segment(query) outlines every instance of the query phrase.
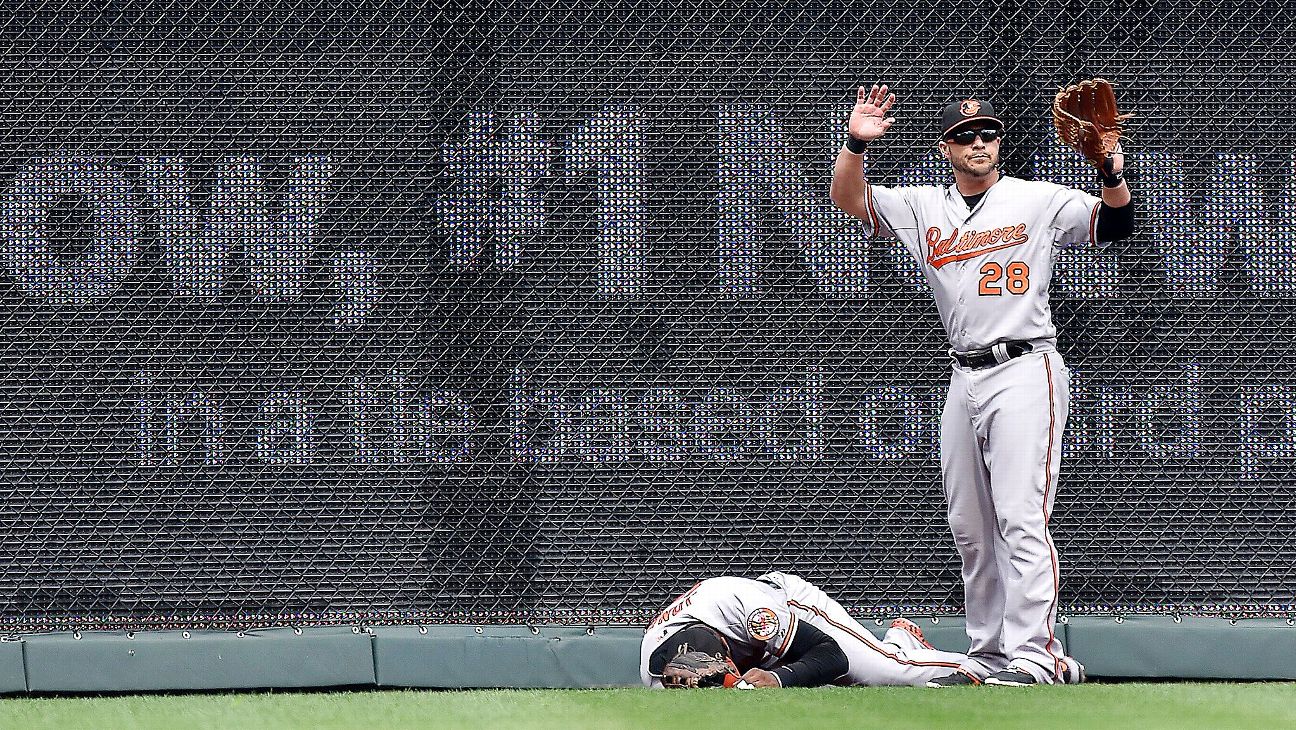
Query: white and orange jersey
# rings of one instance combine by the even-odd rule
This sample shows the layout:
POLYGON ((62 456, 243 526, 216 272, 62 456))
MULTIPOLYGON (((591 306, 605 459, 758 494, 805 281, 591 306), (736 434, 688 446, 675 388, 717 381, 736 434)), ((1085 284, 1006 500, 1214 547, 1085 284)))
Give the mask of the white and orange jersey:
POLYGON ((652 620, 646 630, 641 647, 641 675, 646 686, 659 685, 658 678, 648 675, 648 660, 652 653, 673 634, 689 624, 701 622, 721 633, 729 643, 735 663, 742 669, 765 665, 782 657, 794 639, 799 621, 790 611, 785 593, 779 588, 758 580, 723 575, 701 581, 678 597, 652 620))
POLYGON ((1100 199, 1082 191, 1042 181, 1029 181, 1002 176, 970 210, 956 187, 913 186, 892 188, 866 184, 867 215, 864 224, 868 235, 893 235, 900 239, 921 268, 931 288, 952 348, 960 353, 984 349, 999 342, 1021 340, 1055 346, 1057 332, 1052 319, 1048 291, 1055 259, 1065 245, 1088 242, 1095 244, 1100 199))
POLYGON ((780 665, 802 627, 809 624, 833 639, 847 656, 850 670, 838 682, 861 685, 919 685, 955 670, 966 657, 962 654, 936 650, 904 629, 892 627, 882 641, 848 615, 845 609, 821 590, 795 575, 772 570, 755 579, 720 577, 702 581, 676 599, 650 622, 641 645, 641 679, 647 687, 662 687, 659 678, 648 673, 649 660, 654 651, 685 625, 702 622, 726 636, 735 663, 741 671, 756 666, 767 669, 780 665))

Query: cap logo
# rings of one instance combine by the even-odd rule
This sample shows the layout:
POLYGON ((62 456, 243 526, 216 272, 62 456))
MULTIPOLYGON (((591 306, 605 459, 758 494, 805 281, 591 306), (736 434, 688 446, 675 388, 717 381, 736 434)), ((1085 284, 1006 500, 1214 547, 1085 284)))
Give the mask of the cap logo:
POLYGON ((964 100, 960 106, 960 112, 965 116, 970 117, 975 115, 980 111, 981 103, 975 100, 964 100))

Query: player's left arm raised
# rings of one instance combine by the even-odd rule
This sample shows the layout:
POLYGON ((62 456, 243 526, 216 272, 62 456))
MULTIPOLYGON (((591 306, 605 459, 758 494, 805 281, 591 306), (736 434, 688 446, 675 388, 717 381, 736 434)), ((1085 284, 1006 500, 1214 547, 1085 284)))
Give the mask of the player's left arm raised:
POLYGON ((1102 187, 1100 208, 1097 215, 1096 239, 1100 241, 1116 241, 1129 237, 1134 231, 1134 209, 1131 192, 1124 178, 1125 157, 1121 142, 1125 123, 1132 115, 1119 113, 1112 84, 1104 79, 1096 78, 1063 88, 1056 94, 1052 108, 1054 124, 1063 142, 1073 147, 1097 168, 1102 187))
POLYGON ((1108 156, 1107 160, 1100 169, 1100 178, 1102 187, 1101 198, 1095 229, 1095 240, 1108 242, 1123 240, 1132 236, 1135 230, 1135 207, 1133 203, 1132 194, 1124 178, 1124 156, 1121 146, 1117 143, 1115 151, 1108 156))
POLYGON ((1130 204, 1132 200, 1132 195, 1124 177, 1125 157, 1122 146, 1118 142, 1115 149, 1110 155, 1100 170, 1100 179, 1102 183, 1102 200, 1109 208, 1122 208, 1130 204))

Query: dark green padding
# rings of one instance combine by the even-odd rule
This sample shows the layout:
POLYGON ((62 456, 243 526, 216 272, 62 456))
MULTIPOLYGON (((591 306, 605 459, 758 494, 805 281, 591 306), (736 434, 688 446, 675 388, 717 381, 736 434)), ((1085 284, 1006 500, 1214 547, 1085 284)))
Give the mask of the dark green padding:
POLYGON ((634 686, 640 683, 638 667, 641 630, 624 628, 518 627, 431 626, 427 627, 377 627, 373 629, 378 685, 408 687, 479 687, 560 688, 634 686))
POLYGON ((0 693, 12 693, 26 691, 27 687, 25 674, 24 647, 23 643, 19 641, 4 640, 0 642, 0 693))
POLYGON ((24 636, 28 689, 33 692, 52 691, 94 692, 140 690, 176 690, 271 687, 317 687, 373 684, 375 679, 370 636, 345 628, 320 627, 302 630, 300 634, 286 628, 249 631, 242 635, 232 632, 190 631, 187 639, 181 631, 141 632, 130 638, 123 632, 82 632, 79 639, 68 633, 24 636))
POLYGON ((1244 680, 1269 679, 1296 679, 1296 628, 1283 619, 1243 619, 1234 623, 1224 619, 1183 617, 1178 623, 1166 616, 1135 616, 1116 621, 1112 618, 1092 617, 1072 617, 1068 625, 1069 651, 1083 662, 1091 676, 1145 678, 1235 679, 1244 680))
MULTIPOLYGON (((506 626, 441 625, 424 627, 374 627, 365 632, 346 627, 258 630, 241 635, 231 632, 193 631, 187 638, 179 631, 138 633, 131 638, 120 632, 64 633, 21 637, 21 641, 0 642, 0 692, 99 692, 149 690, 203 690, 272 687, 290 688, 339 686, 577 688, 639 685, 640 629, 624 627, 506 626)), ((1281 620, 1172 619, 1168 617, 1073 617, 1055 629, 1071 653, 1085 663, 1091 677, 1214 679, 1296 679, 1296 628, 1281 620)), ((961 652, 967 645, 962 618, 914 618, 936 647, 961 652)), ((865 622, 866 627, 881 636, 887 623, 865 622)))

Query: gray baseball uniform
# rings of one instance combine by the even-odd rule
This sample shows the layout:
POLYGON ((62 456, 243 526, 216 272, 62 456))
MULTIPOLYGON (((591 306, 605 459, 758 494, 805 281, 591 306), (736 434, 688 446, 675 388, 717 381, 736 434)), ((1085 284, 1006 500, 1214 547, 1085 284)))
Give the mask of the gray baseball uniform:
POLYGON ((932 649, 901 628, 890 628, 882 641, 848 615, 844 608, 822 591, 795 575, 772 571, 754 579, 726 576, 703 580, 677 598, 648 625, 641 646, 641 678, 646 687, 661 687, 660 677, 651 675, 647 666, 652 653, 677 631, 692 623, 703 622, 726 637, 735 663, 742 667, 756 666, 768 669, 778 665, 784 652, 792 645, 800 622, 808 622, 834 639, 848 659, 849 670, 839 683, 862 685, 923 685, 929 680, 949 673, 966 659, 965 655, 932 649))
POLYGON ((1058 557, 1047 525, 1055 496, 1068 403, 1069 372, 1056 349, 1056 332, 1049 307, 1048 287, 1056 255, 1066 244, 1095 242, 1100 199, 1076 189, 1002 176, 970 210, 957 188, 866 186, 867 233, 897 236, 919 263, 930 285, 954 353, 991 355, 990 367, 974 368, 955 362, 941 424, 941 459, 949 522, 962 560, 970 650, 962 668, 981 680, 1019 659, 1029 660, 1029 671, 1041 683, 1063 682, 1070 661, 1054 633, 1059 580, 1058 557))

